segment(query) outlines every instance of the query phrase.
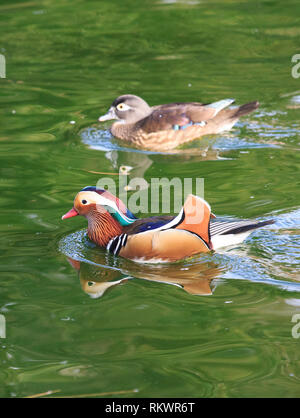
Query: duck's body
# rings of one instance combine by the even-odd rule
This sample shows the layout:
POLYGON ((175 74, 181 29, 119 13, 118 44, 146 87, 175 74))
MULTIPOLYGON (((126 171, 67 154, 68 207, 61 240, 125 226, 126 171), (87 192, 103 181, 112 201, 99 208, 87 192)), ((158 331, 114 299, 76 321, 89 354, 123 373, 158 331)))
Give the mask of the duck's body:
POLYGON ((101 247, 106 248, 110 253, 141 262, 173 262, 199 253, 206 252, 241 242, 255 229, 274 222, 271 220, 266 221, 238 220, 231 221, 217 219, 211 212, 209 204, 199 197, 192 195, 188 196, 182 209, 177 217, 167 216, 162 216, 140 219, 135 218, 120 200, 104 190, 93 187, 86 187, 75 196, 74 207, 62 217, 64 219, 81 214, 88 219, 88 237, 101 247))
POLYGON ((256 101, 252 102, 233 109, 224 109, 235 101, 232 99, 227 99, 209 104, 204 104, 195 102, 183 103, 174 103, 155 106, 150 107, 142 98, 132 95, 124 95, 117 98, 112 104, 108 112, 99 118, 100 123, 107 120, 118 120, 111 126, 111 133, 116 137, 126 142, 139 148, 156 151, 167 151, 175 148, 180 145, 205 135, 212 134, 217 134, 223 131, 231 129, 240 117, 249 113, 256 109, 260 104, 256 101))

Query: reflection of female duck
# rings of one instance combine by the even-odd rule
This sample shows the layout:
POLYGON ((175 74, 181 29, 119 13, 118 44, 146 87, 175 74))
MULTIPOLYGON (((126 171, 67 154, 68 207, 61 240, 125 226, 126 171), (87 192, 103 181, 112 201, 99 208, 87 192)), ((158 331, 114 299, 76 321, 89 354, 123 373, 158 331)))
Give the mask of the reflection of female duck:
MULTIPOLYGON (((147 169, 151 166, 153 162, 151 158, 147 154, 143 153, 131 152, 124 152, 113 150, 105 154, 106 158, 110 161, 114 169, 119 168, 120 173, 120 167, 125 166, 129 167, 134 170, 127 173, 132 174, 136 177, 140 177, 143 178, 147 169)), ((125 174, 122 171, 121 174, 125 174)))
POLYGON ((165 268, 158 269, 151 265, 143 266, 143 270, 139 269, 136 265, 131 265, 130 271, 122 269, 123 274, 118 270, 98 266, 94 264, 74 260, 68 257, 68 261, 79 273, 81 286, 84 292, 94 298, 101 297, 107 289, 118 284, 124 283, 129 279, 134 277, 151 281, 175 285, 181 287, 187 292, 194 295, 211 295, 213 290, 212 280, 219 277, 222 271, 214 262, 203 263, 199 264, 180 265, 169 265, 165 268))
MULTIPOLYGON (((106 158, 110 161, 114 169, 118 169, 119 175, 123 175, 128 176, 125 181, 126 185, 123 190, 136 190, 136 184, 139 190, 146 189, 149 185, 144 177, 146 172, 151 166, 155 157, 142 153, 123 152, 121 151, 112 150, 105 154, 106 158), (134 182, 139 179, 138 183, 134 182), (132 179, 134 184, 132 186, 132 179)), ((210 148, 212 146, 202 144, 202 147, 185 149, 180 151, 176 150, 166 155, 166 157, 170 162, 175 161, 177 165, 180 162, 186 163, 187 162, 195 162, 207 160, 216 160, 220 158, 218 150, 210 148)), ((118 173, 111 173, 92 171, 88 171, 94 174, 105 174, 109 175, 118 173)))

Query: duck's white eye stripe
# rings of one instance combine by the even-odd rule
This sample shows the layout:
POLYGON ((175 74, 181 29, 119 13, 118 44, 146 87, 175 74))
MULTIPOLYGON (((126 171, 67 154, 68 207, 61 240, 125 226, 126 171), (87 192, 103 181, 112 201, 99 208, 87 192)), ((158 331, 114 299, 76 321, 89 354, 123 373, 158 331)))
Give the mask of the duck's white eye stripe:
POLYGON ((122 111, 126 111, 130 109, 131 109, 131 107, 124 103, 119 103, 117 106, 117 110, 122 111))

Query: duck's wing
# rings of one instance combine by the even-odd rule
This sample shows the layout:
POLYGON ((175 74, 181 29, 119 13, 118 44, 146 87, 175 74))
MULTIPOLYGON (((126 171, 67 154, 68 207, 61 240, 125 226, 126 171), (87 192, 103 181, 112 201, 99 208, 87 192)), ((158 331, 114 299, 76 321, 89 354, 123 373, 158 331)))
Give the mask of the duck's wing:
POLYGON ((124 228, 124 232, 128 235, 138 234, 139 233, 144 232, 162 227, 163 226, 170 222, 174 217, 175 216, 163 215, 161 216, 157 216, 146 218, 137 219, 135 222, 128 226, 124 228))
POLYGON ((203 104, 194 102, 188 103, 174 103, 166 105, 154 106, 151 114, 141 120, 137 123, 137 127, 148 133, 174 129, 173 130, 185 129, 187 127, 195 125, 205 126, 206 122, 214 117, 223 109, 233 103, 234 99, 226 99, 210 104, 203 104))
POLYGON ((209 228, 210 218, 216 218, 211 212, 210 205, 203 199, 197 196, 190 194, 186 199, 182 209, 176 217, 167 215, 158 216, 142 219, 138 219, 132 224, 124 228, 124 232, 128 235, 137 234, 153 230, 160 231, 158 230, 178 229, 185 230, 197 235, 199 235, 209 246, 210 237, 209 228))
POLYGON ((211 218, 212 217, 210 205, 203 199, 197 196, 190 194, 187 198, 181 211, 177 217, 171 222, 175 223, 178 222, 176 226, 173 226, 177 229, 187 231, 199 237, 206 244, 209 249, 211 248, 209 227, 211 218))

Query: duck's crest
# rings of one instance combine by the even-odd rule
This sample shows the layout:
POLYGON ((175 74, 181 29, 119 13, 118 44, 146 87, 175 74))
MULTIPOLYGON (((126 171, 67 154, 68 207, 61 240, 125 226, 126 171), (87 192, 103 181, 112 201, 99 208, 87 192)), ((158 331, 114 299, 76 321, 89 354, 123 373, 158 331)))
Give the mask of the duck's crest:
POLYGON ((98 203, 105 207, 108 211, 122 226, 126 226, 131 224, 137 219, 132 213, 125 205, 122 201, 107 190, 95 187, 96 186, 87 186, 80 191, 91 191, 96 193, 101 196, 101 201, 98 203))

